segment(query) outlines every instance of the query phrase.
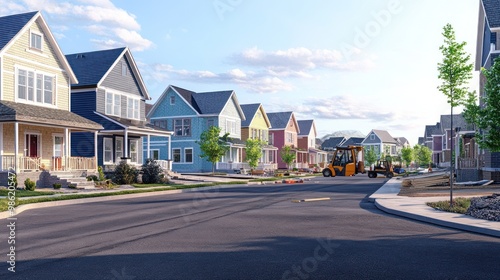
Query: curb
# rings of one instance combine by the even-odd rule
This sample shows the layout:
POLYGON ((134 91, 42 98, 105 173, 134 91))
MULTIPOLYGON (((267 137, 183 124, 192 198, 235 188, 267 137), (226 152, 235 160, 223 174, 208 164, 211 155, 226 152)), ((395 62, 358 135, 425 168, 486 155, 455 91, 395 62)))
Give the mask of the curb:
MULTIPOLYGON (((387 213, 388 213, 420 221, 433 224, 451 228, 477 233, 488 235, 496 237, 500 237, 500 232, 497 230, 474 226, 452 222, 430 217, 403 211, 392 209, 394 208, 388 208, 378 203, 377 199, 373 199, 375 200, 375 206, 379 209, 387 213)), ((462 214, 455 214, 461 216, 470 217, 462 214)), ((444 212, 439 214, 445 214, 444 212)))
POLYGON ((13 215, 11 212, 7 211, 0 212, 0 219, 6 219, 17 215, 27 210, 34 209, 58 206, 64 206, 68 205, 90 203, 104 201, 110 201, 114 200, 136 198, 153 196, 158 195, 175 194, 191 192, 198 191, 202 191, 214 189, 228 188, 240 185, 218 185, 216 186, 210 186, 204 187, 183 189, 173 190, 157 191, 132 194, 114 195, 98 197, 94 197, 75 199, 64 200, 44 202, 26 204, 15 207, 13 215))

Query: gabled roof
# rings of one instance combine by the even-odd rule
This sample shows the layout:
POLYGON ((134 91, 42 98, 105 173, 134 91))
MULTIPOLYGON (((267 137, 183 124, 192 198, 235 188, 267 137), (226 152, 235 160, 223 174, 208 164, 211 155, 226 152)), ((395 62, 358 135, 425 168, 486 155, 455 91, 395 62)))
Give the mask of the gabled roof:
POLYGON ((289 122, 292 120, 294 121, 298 131, 298 133, 300 133, 300 129, 296 120, 295 119, 292 111, 287 111, 289 112, 279 112, 267 113, 272 128, 269 130, 283 130, 287 128, 289 122))
MULTIPOLYGON (((379 130, 373 129, 372 132, 376 134, 381 141, 382 143, 386 143, 397 144, 396 140, 386 131, 384 130, 379 130)), ((371 133, 367 134, 370 135, 371 133)))
POLYGON ((135 78, 137 79, 137 83, 146 100, 150 100, 150 97, 141 75, 129 49, 126 47, 112 49, 68 54, 67 53, 66 58, 70 64, 79 80, 79 84, 73 84, 71 88, 80 88, 99 87, 101 83, 105 80, 107 76, 124 55, 127 58, 135 78))
POLYGON ((351 137, 339 145, 342 147, 347 147, 352 145, 356 146, 360 146, 364 139, 365 138, 359 137, 351 137))
MULTIPOLYGON (((244 104, 240 105, 241 108, 245 116, 245 120, 241 122, 241 127, 249 127, 252 121, 259 110, 263 110, 262 105, 261 103, 257 103, 253 104, 244 104)), ((271 124, 265 112, 263 112, 263 117, 269 128, 271 127, 271 124)))
POLYGON ((497 0, 482 0, 483 5, 486 16, 487 17, 490 28, 496 28, 500 27, 500 2, 497 0))
MULTIPOLYGON (((468 124, 462 114, 455 114, 457 115, 453 115, 453 128, 459 128, 463 131, 470 130, 474 130, 472 125, 468 124)), ((450 115, 441 115, 440 119, 441 127, 441 131, 444 136, 445 132, 445 131, 450 129, 451 125, 451 119, 452 119, 450 115)))
POLYGON ((321 144, 322 149, 334 149, 339 146, 346 141, 346 138, 344 137, 331 137, 327 139, 321 144))
POLYGON ((433 136, 434 135, 441 135, 443 134, 441 130, 441 125, 439 122, 435 124, 437 125, 426 125, 424 134, 424 138, 428 138, 433 136))
POLYGON ((395 139, 399 144, 403 145, 408 144, 409 146, 409 141, 404 137, 396 137, 395 139))
POLYGON ((314 120, 298 120, 297 122, 298 124, 300 133, 298 134, 301 136, 308 136, 313 128, 316 135, 316 129, 314 125, 314 120))
POLYGON ((28 30, 35 21, 38 21, 45 35, 45 37, 50 43, 55 55, 68 75, 70 82, 74 83, 78 82, 77 78, 56 41, 42 15, 39 11, 0 17, 0 55, 2 55, 15 41, 21 34, 28 30))
POLYGON ((241 120, 245 120, 245 115, 240 106, 238 100, 234 91, 230 90, 225 91, 203 92, 198 93, 175 86, 169 85, 152 107, 148 114, 153 113, 159 105, 165 98, 169 89, 171 89, 178 93, 181 98, 199 115, 220 115, 224 109, 232 99, 236 104, 237 109, 240 116, 241 120))

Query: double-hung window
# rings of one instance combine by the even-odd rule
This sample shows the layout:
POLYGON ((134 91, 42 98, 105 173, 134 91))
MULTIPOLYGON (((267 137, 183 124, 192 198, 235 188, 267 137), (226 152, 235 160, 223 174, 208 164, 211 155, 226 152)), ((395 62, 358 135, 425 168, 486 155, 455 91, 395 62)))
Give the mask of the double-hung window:
POLYGON ((55 76, 39 73, 36 71, 23 69, 17 69, 17 100, 48 105, 55 105, 55 76))
POLYGON ((121 108, 120 104, 121 100, 121 96, 118 94, 114 94, 111 92, 106 92, 105 107, 105 113, 108 115, 120 116, 120 108, 121 108))
POLYGON ((180 163, 181 161, 181 149, 175 148, 173 150, 172 148, 173 162, 176 163, 180 163))
POLYGON ((132 119, 139 119, 139 100, 137 99, 131 98, 127 98, 127 118, 132 119))
POLYGON ((111 138, 104 138, 103 141, 103 160, 105 164, 112 164, 113 162, 113 139, 111 138))
POLYGON ((184 151, 184 161, 187 163, 192 163, 193 161, 193 149, 191 148, 185 148, 184 151))
POLYGON ((42 49, 42 35, 38 33, 32 32, 30 34, 30 47, 31 49, 35 49, 41 51, 42 49))
POLYGON ((174 122, 174 127, 175 135, 178 136, 191 136, 191 120, 189 119, 175 119, 174 122))
POLYGON ((138 151, 139 145, 139 140, 135 139, 134 140, 130 140, 130 161, 133 163, 138 163, 139 161, 138 155, 139 155, 138 151))

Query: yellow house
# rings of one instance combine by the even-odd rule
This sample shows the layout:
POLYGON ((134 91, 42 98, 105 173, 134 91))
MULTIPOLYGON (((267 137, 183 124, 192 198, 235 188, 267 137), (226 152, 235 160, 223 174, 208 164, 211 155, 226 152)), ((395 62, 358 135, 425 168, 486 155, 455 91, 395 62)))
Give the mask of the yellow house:
MULTIPOLYGON (((269 169, 273 170, 277 168, 277 158, 278 148, 269 144, 269 128, 271 128, 271 124, 263 107, 259 102, 255 104, 248 104, 240 105, 245 115, 245 120, 241 124, 241 140, 245 141, 248 139, 259 139, 266 143, 268 143, 262 147, 262 157, 257 168, 258 169, 269 169)), ((249 168, 247 165, 243 168, 249 168)))
MULTIPOLYGON (((77 158, 71 157, 69 133, 76 131, 93 131, 97 137, 97 132, 103 126, 70 112, 70 85, 78 82, 72 70, 40 12, 26 13, 0 17, 0 165, 1 169, 0 185, 7 183, 7 177, 14 172, 18 175, 18 181, 21 186, 23 178, 29 178, 37 182, 38 187, 49 184, 45 177, 57 181, 59 175, 46 173, 57 171, 95 171, 97 167, 95 158, 77 158)), ((96 147, 86 145, 89 150, 96 147)), ((68 184, 69 180, 61 183, 68 184)))

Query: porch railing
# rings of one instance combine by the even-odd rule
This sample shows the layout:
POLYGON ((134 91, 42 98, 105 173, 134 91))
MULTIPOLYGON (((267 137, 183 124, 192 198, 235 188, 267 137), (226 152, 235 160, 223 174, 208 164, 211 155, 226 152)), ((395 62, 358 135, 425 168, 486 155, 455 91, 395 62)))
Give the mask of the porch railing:
POLYGON ((155 160, 156 163, 164 170, 172 170, 172 161, 170 160, 155 160))
MULTIPOLYGON (((94 157, 67 157, 67 161, 69 169, 72 170, 95 170, 97 165, 96 164, 96 158, 94 157)), ((64 164, 66 158, 64 157, 62 158, 53 158, 56 159, 61 159, 64 164)))
MULTIPOLYGON (((66 162, 66 157, 54 157, 50 159, 50 163, 47 167, 43 162, 43 159, 39 157, 31 157, 20 156, 18 159, 18 163, 19 171, 49 170, 53 171, 76 170, 96 170, 96 157, 68 157, 66 162)), ((11 170, 15 169, 15 155, 5 155, 1 157, 2 159, 2 170, 11 170)))

